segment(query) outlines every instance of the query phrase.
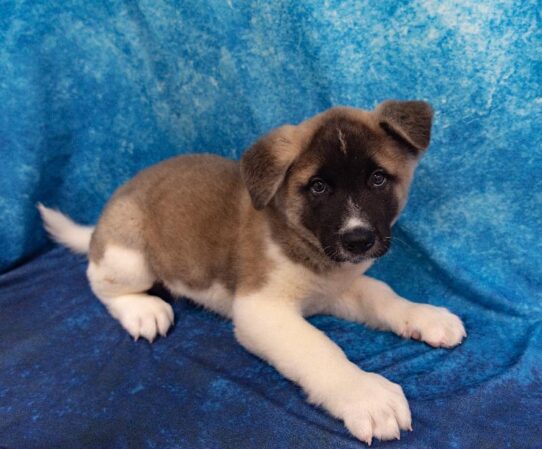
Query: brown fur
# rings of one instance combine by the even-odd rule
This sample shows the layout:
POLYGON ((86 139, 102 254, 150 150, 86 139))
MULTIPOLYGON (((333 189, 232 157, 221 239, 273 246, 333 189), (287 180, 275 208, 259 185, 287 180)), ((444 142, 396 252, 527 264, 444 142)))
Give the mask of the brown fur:
MULTIPOLYGON (((270 238, 280 246, 288 257, 318 273, 338 268, 338 264, 325 256, 318 241, 299 221, 300 207, 295 190, 308 182, 319 162, 307 150, 314 133, 331 121, 346 119, 362 124, 376 137, 379 162, 401 180, 398 195, 404 204, 416 160, 412 156, 412 148, 419 152, 427 146, 429 137, 427 122, 431 110, 417 102, 385 102, 372 113, 351 108, 334 108, 295 126, 287 125, 273 131, 254 144, 244 155, 240 164, 212 155, 199 155, 176 157, 145 170, 117 191, 106 207, 92 238, 89 258, 96 263, 100 260, 108 243, 115 243, 143 252, 156 278, 166 283, 180 280, 191 289, 204 290, 216 280, 232 293, 250 291, 261 287, 272 262, 266 255, 266 239, 270 238), (279 204, 287 204, 286 210, 280 210, 279 204), (396 150, 401 146, 407 147, 407 151, 396 150)), ((341 140, 341 151, 347 150, 341 140)))

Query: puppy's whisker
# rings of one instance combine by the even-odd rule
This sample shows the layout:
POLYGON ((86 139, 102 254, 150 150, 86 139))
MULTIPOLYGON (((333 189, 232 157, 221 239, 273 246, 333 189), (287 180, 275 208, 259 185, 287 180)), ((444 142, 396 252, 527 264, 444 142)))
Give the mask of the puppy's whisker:
POLYGON ((393 243, 396 241, 402 244, 411 249, 414 249, 414 247, 405 241, 398 238, 399 237, 393 236, 389 236, 391 237, 385 237, 384 240, 389 241, 392 243, 393 243))
POLYGON ((324 252, 328 257, 333 258, 342 258, 342 254, 340 252, 337 248, 330 245, 323 247, 324 252))

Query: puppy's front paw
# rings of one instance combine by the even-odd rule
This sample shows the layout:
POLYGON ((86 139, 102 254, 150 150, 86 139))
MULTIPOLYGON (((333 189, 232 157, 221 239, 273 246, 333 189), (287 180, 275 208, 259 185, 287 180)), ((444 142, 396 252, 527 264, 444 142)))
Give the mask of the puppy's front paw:
POLYGON ((339 412, 346 426, 354 436, 370 445, 373 437, 381 440, 400 439, 400 430, 411 430, 411 416, 408 403, 400 386, 391 382, 379 375, 372 373, 363 373, 347 386, 348 390, 347 396, 342 397, 339 407, 339 412))
POLYGON ((168 330, 172 325, 174 318, 173 310, 170 304, 157 297, 143 294, 136 295, 128 295, 115 298, 108 304, 108 308, 112 316, 117 319, 128 333, 136 340, 141 336, 151 342, 155 339, 157 335, 166 336, 168 330))
POLYGON ((441 347, 450 348, 460 344, 466 336, 466 332, 463 324, 460 318, 447 310, 447 308, 437 307, 427 304, 412 304, 405 316, 399 334, 404 337, 423 341, 434 347, 441 347))

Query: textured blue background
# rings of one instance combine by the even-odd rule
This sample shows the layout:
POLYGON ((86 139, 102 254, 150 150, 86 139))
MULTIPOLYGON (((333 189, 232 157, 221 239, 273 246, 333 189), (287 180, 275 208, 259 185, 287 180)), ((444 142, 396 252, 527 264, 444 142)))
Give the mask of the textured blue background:
POLYGON ((305 404, 298 389, 235 344, 229 323, 183 303, 175 305, 179 323, 169 338, 153 345, 133 344, 92 297, 84 278, 84 261, 58 249, 23 264, 48 248, 33 205, 38 200, 58 207, 82 222, 93 222, 112 191, 141 168, 177 153, 211 151, 236 158, 257 136, 284 122, 297 122, 332 105, 343 104, 369 108, 385 98, 414 98, 430 100, 436 111, 433 142, 417 173, 408 207, 397 225, 395 247, 372 271, 406 296, 450 307, 464 318, 469 332, 467 343, 452 351, 436 350, 329 318, 315 319, 362 368, 379 371, 403 385, 413 407, 415 433, 379 447, 541 448, 533 430, 541 423, 542 271, 542 5, 537 1, 315 1, 240 2, 236 1, 0 1, 0 268, 6 272, 0 279, 0 443, 12 447, 102 447, 360 447, 337 422, 305 404))

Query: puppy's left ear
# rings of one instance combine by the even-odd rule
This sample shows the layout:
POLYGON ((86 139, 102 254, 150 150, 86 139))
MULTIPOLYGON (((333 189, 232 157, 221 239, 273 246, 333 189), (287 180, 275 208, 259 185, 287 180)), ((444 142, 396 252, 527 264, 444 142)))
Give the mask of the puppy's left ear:
POLYGON ((422 101, 405 101, 389 100, 378 105, 375 111, 380 127, 389 135, 396 140, 404 144, 408 150, 417 156, 428 147, 430 142, 432 121, 433 117, 433 109, 429 103, 422 101))
POLYGON ((299 148, 296 142, 295 135, 296 127, 291 125, 284 125, 261 138, 246 151, 241 159, 241 175, 250 195, 254 207, 258 210, 265 208, 271 200, 284 180, 287 171, 299 153, 299 148))

